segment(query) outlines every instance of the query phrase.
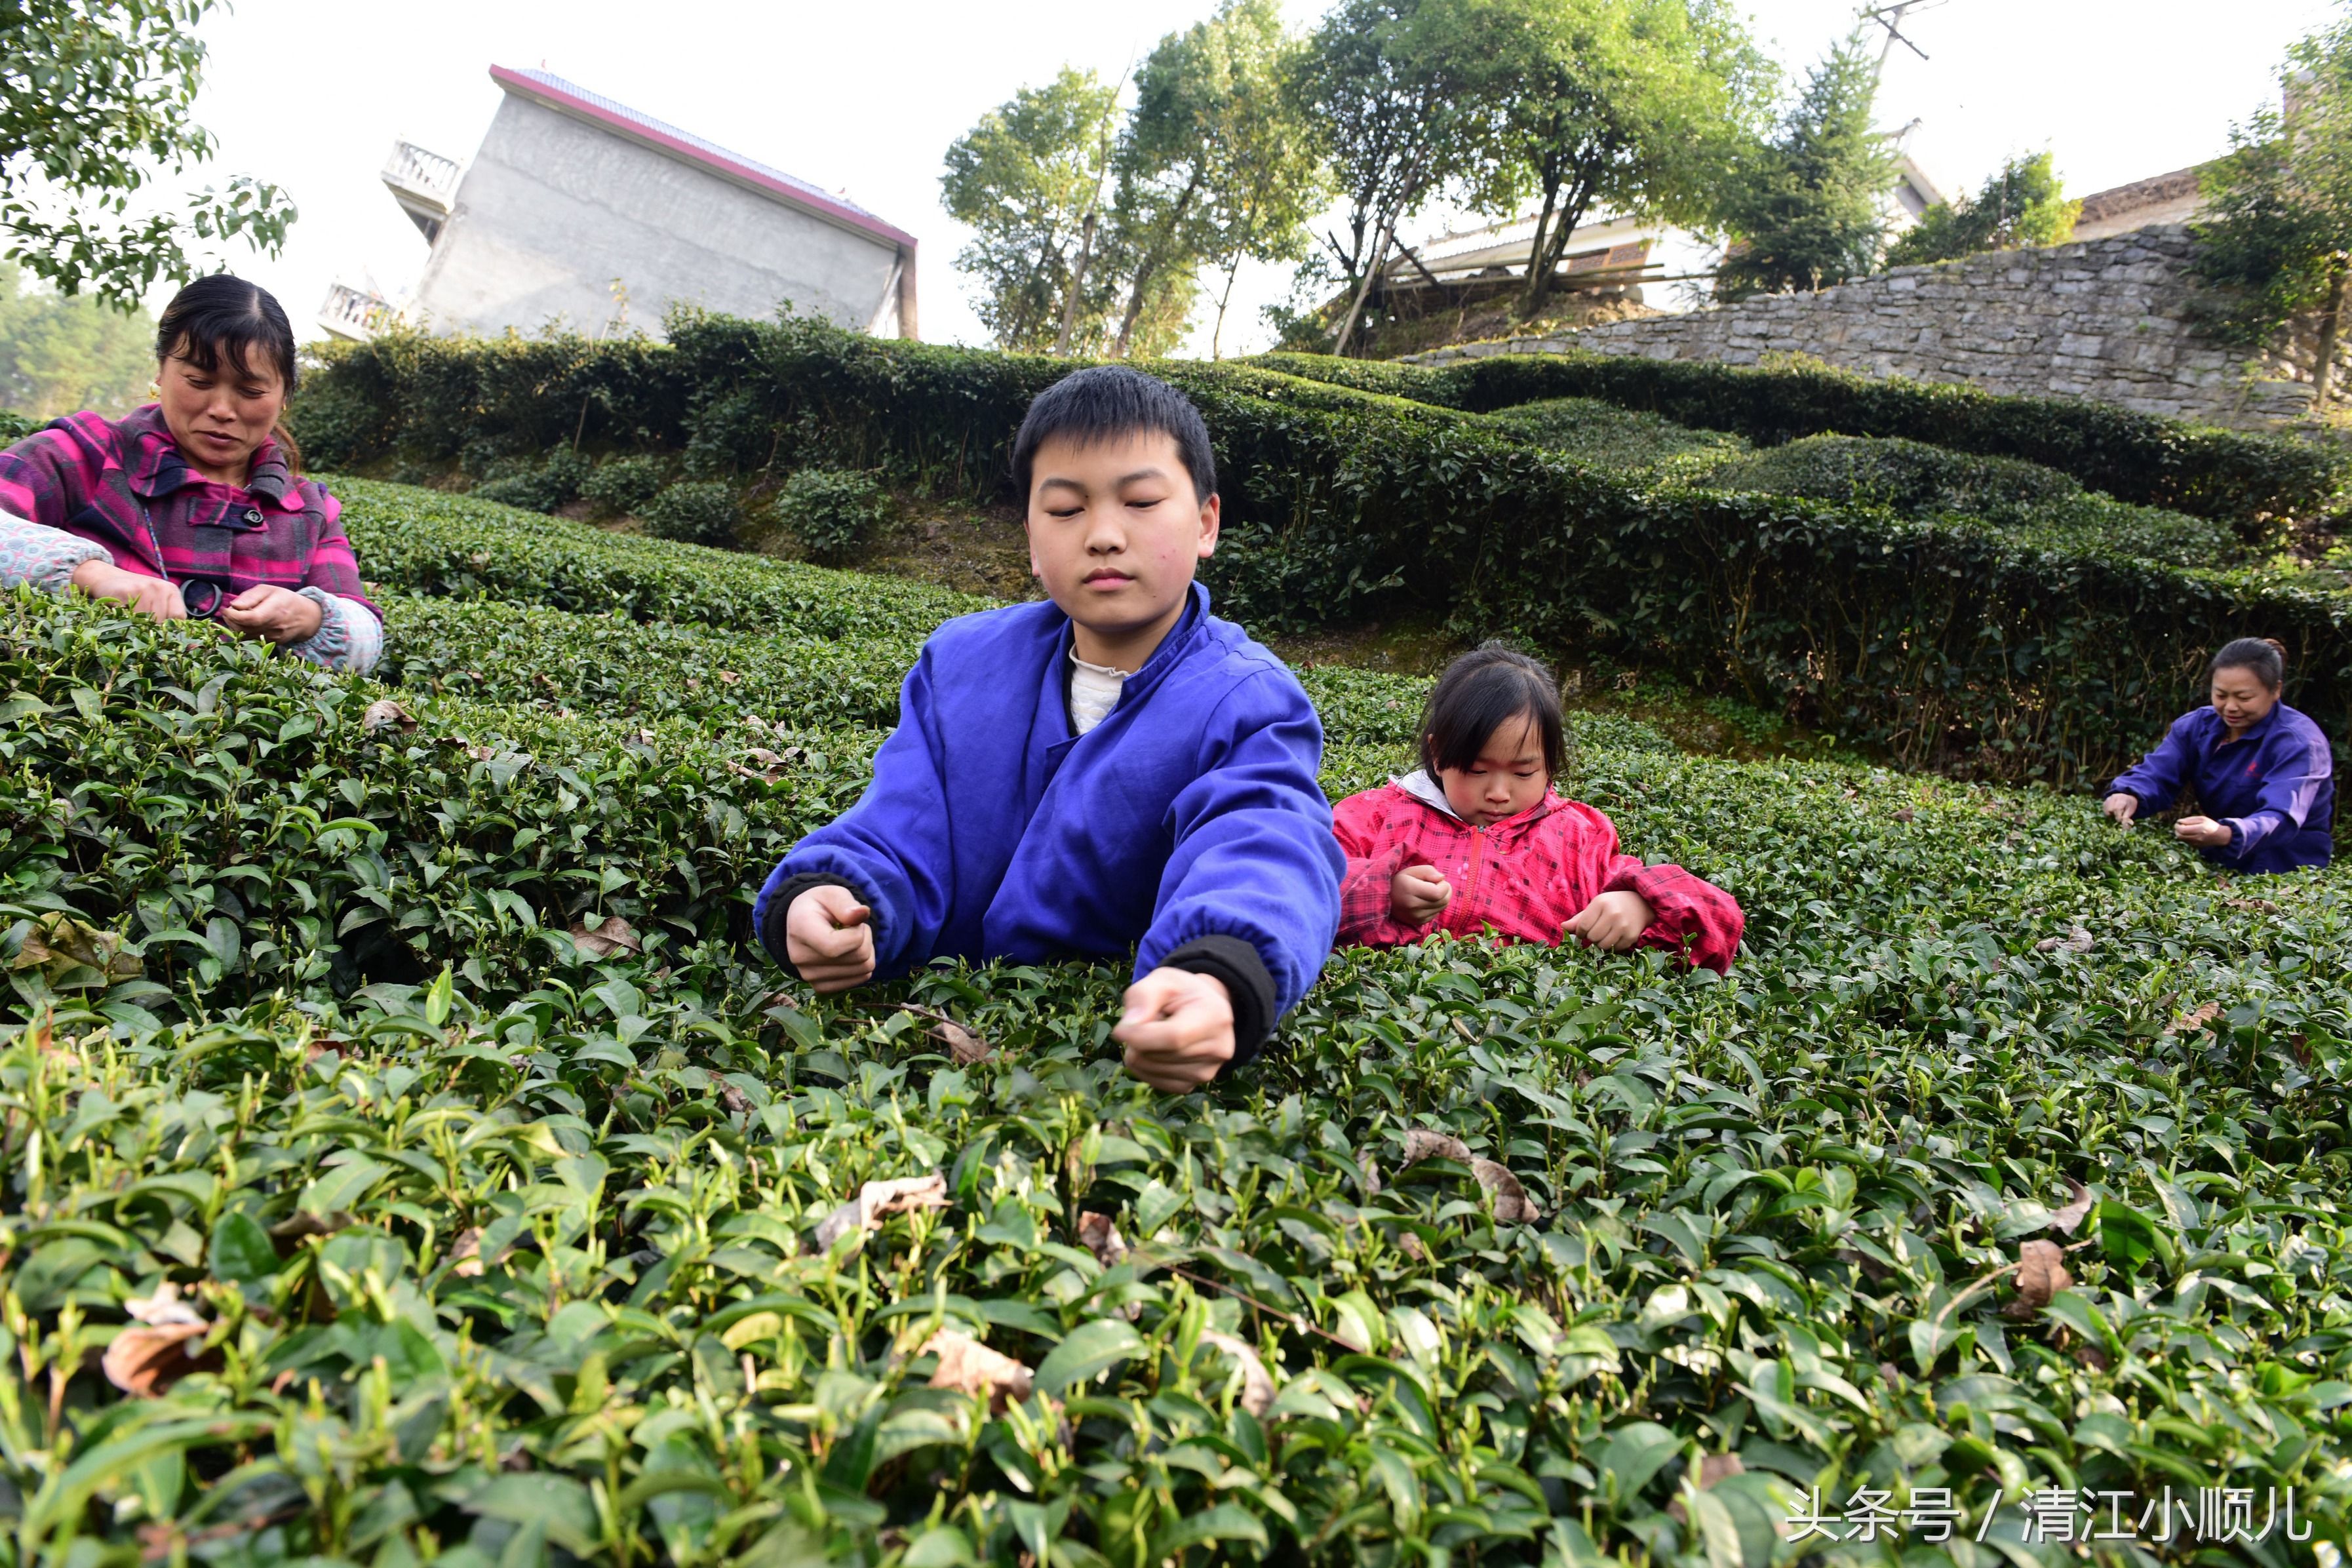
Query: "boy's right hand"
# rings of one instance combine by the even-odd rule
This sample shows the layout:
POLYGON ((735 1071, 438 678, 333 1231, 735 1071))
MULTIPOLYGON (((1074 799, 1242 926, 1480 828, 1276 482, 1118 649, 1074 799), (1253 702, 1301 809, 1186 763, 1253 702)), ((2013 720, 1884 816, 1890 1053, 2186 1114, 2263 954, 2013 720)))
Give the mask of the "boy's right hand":
POLYGON ((1402 923, 1417 927, 1432 921, 1451 900, 1450 885, 1433 865, 1402 867, 1391 879, 1391 911, 1402 923))
POLYGON ((876 963, 872 928, 866 923, 871 912, 845 886, 819 885, 799 894, 788 909, 785 924, 786 955, 802 978, 821 994, 850 989, 873 977, 876 963))

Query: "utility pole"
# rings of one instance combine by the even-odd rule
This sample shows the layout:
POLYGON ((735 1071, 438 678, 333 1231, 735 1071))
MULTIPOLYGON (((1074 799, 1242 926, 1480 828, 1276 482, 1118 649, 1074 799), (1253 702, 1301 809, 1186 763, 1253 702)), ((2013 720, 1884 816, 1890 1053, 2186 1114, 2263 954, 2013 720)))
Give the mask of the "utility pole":
POLYGON ((1933 9, 1946 0, 1895 0, 1893 4, 1864 11, 1861 19, 1875 23, 1885 28, 1887 36, 1877 62, 1874 77, 1883 76, 1884 68, 1895 44, 1899 41, 1924 60, 1930 57, 1900 29, 1906 16, 1916 10, 1933 9))

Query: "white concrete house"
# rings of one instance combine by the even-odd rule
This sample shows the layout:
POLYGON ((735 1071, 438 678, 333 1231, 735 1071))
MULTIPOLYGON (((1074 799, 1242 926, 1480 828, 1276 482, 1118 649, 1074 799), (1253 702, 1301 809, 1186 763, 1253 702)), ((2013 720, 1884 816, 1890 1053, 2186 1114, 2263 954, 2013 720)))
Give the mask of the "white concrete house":
MULTIPOLYGON (((552 326, 599 336, 625 327, 655 331, 673 304, 755 319, 770 319, 782 305, 877 336, 917 337, 917 239, 852 201, 541 71, 491 68, 506 97, 469 164, 400 142, 382 175, 432 248, 419 282, 401 315, 411 323, 442 334, 537 333, 552 326)), ((383 325, 391 308, 373 293, 338 283, 322 310, 320 323, 336 336, 364 338, 383 325)))

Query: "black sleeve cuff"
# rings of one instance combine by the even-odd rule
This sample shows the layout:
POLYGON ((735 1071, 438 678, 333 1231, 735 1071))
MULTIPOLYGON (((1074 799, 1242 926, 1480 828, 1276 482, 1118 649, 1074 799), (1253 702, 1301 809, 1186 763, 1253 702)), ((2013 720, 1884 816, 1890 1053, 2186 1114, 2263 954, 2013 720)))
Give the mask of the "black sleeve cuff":
POLYGON ((1218 1076, 1222 1079, 1256 1058, 1279 1019, 1274 979, 1255 946, 1240 938, 1210 934, 1184 943, 1168 954, 1165 964, 1221 980, 1230 994, 1234 1021, 1234 1056, 1218 1076))
POLYGON ((802 977, 787 955, 785 923, 791 904, 803 892, 819 886, 838 886, 847 889, 863 902, 868 901, 845 879, 829 873, 799 874, 784 882, 767 904, 767 917, 757 932, 761 942, 774 962, 795 979, 802 977))

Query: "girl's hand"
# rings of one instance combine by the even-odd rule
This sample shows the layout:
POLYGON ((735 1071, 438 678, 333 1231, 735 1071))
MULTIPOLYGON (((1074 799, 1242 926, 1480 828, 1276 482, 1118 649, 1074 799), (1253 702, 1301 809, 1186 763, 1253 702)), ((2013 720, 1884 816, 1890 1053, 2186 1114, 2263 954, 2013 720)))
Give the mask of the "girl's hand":
POLYGON ((877 964, 869 907, 862 905, 849 889, 835 883, 813 887, 796 896, 786 911, 785 953, 803 979, 820 994, 847 990, 870 979, 877 964))
POLYGON ((1573 936, 1614 953, 1631 950, 1646 929, 1657 920, 1654 907, 1638 893, 1622 889, 1602 892, 1563 926, 1563 936, 1573 936))
POLYGON ((71 584, 93 597, 118 601, 141 613, 164 619, 186 618, 186 609, 179 587, 166 579, 129 572, 105 561, 90 560, 80 563, 70 574, 71 584))
POLYGON ((299 642, 316 635, 323 622, 323 611, 318 604, 293 591, 273 585, 258 585, 247 589, 222 605, 215 613, 215 618, 234 629, 279 644, 299 642))
POLYGON ((1211 1081, 1235 1053, 1232 1000, 1224 984, 1213 976, 1164 965, 1143 976, 1125 992, 1123 1013, 1111 1036, 1124 1046, 1124 1064, 1130 1073, 1161 1092, 1181 1093, 1211 1081))
POLYGON ((2115 792, 2105 798, 2102 808, 2105 815, 2120 826, 2127 827, 2133 825, 2139 805, 2137 797, 2126 792, 2115 792))
POLYGON ((1391 912, 1399 921, 1417 928, 1433 920, 1451 900, 1451 886, 1433 865, 1402 867, 1391 879, 1391 912))
POLYGON ((2231 841, 2232 834, 2229 825, 2202 816, 2183 817, 2175 823, 2174 831, 2177 839, 2194 846, 2208 847, 2226 847, 2231 841))

